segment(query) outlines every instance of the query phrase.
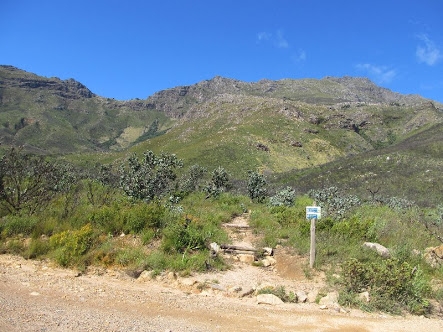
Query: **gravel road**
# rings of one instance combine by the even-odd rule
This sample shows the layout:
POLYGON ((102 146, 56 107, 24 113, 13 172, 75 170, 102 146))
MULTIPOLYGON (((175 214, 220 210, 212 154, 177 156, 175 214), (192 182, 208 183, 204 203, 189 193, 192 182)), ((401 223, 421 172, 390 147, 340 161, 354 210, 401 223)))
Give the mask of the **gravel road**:
MULTIPOLYGON (((248 265, 237 266, 226 272, 182 278, 170 274, 156 280, 131 278, 122 271, 96 270, 82 275, 75 271, 57 268, 49 262, 26 260, 20 257, 8 255, 0 255, 0 331, 185 331, 389 331, 443 331, 443 320, 436 318, 431 319, 411 316, 403 317, 365 313, 355 310, 344 312, 329 309, 323 310, 315 303, 284 304, 276 306, 257 304, 255 296, 239 297, 236 293, 225 291, 229 286, 240 285, 245 289, 256 282, 267 283, 283 282, 278 274, 248 265), (216 280, 219 289, 197 287, 204 280, 216 280)), ((305 290, 313 285, 303 284, 305 290)))

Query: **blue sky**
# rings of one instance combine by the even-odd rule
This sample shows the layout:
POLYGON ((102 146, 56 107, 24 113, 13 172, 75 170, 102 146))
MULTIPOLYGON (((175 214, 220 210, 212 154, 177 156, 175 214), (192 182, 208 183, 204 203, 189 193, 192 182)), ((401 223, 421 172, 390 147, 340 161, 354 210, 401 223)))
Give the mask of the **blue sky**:
POLYGON ((83 83, 96 94, 121 100, 147 97, 157 91, 180 85, 189 85, 218 75, 250 82, 262 79, 305 78, 321 78, 327 76, 351 76, 368 77, 377 84, 397 92, 417 94, 443 103, 443 1, 439 0, 373 0, 369 1, 319 0, 304 1, 260 0, 206 0, 116 1, 88 0, 64 1, 2 0, 0 6, 0 64, 7 64, 47 77, 73 78, 83 83))

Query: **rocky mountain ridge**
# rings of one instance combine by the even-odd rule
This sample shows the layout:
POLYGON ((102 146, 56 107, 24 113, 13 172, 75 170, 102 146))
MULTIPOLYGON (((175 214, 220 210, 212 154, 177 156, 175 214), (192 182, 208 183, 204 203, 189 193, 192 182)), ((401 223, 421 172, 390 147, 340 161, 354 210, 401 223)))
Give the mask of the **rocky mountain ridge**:
POLYGON ((268 80, 262 80, 252 83, 217 76, 209 80, 206 80, 190 86, 180 86, 158 92, 147 98, 146 103, 149 108, 163 111, 169 116, 176 118, 181 118, 192 105, 202 103, 216 96, 224 95, 259 96, 265 98, 275 98, 285 100, 290 100, 319 105, 333 105, 347 103, 398 104, 406 104, 410 105, 420 103, 427 100, 417 95, 403 95, 378 86, 367 78, 353 77, 344 77, 340 78, 328 77, 321 79, 285 79, 276 81, 268 80))
MULTIPOLYGON (((201 128, 211 129, 211 122, 217 121, 223 124, 223 131, 245 125, 245 118, 255 127, 266 118, 281 118, 302 123, 303 130, 309 133, 318 132, 320 128, 330 130, 350 130, 357 133, 362 129, 366 129, 366 143, 354 141, 353 146, 366 146, 364 150, 369 148, 367 142, 386 140, 388 129, 385 124, 390 121, 391 131, 400 132, 399 125, 404 126, 408 132, 432 122, 440 122, 442 105, 416 95, 403 95, 378 86, 366 78, 344 77, 340 78, 306 79, 261 80, 257 82, 246 82, 218 76, 189 86, 180 86, 157 92, 147 98, 122 101, 98 96, 81 83, 73 79, 46 78, 4 64, 0 69, 0 140, 4 147, 11 145, 23 145, 34 151, 59 154, 76 152, 121 150, 169 131, 168 140, 176 140, 184 135, 180 131, 194 132, 195 122, 207 121, 201 128)), ((293 127, 290 141, 303 142, 304 133, 293 127)), ((268 141, 265 127, 262 133, 257 133, 263 141, 268 141)), ((280 133, 286 137, 289 133, 280 133)))
POLYGON ((72 78, 66 80, 62 80, 56 77, 50 78, 46 78, 30 73, 25 72, 13 66, 1 65, 2 73, 0 84, 1 89, 12 88, 19 88, 27 90, 33 89, 42 90, 48 90, 61 97, 70 99, 89 98, 97 96, 89 90, 86 86, 72 78))

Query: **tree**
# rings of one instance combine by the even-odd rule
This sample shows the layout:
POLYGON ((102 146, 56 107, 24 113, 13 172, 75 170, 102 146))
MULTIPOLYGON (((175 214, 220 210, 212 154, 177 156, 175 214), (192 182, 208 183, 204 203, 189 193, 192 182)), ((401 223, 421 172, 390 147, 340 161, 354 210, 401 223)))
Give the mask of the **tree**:
POLYGON ((180 191, 186 194, 196 191, 200 189, 200 185, 203 179, 203 177, 207 171, 205 168, 195 164, 190 167, 187 173, 182 178, 180 182, 179 187, 180 191))
POLYGON ((207 194, 208 194, 206 198, 219 196, 220 194, 228 189, 229 185, 229 175, 226 170, 222 167, 219 166, 219 167, 215 169, 212 173, 211 180, 206 186, 204 189, 207 194))
POLYGON ((175 154, 162 153, 160 156, 156 156, 152 151, 146 151, 140 159, 134 154, 129 157, 119 168, 120 182, 120 186, 128 196, 148 201, 152 201, 155 197, 159 197, 168 191, 170 185, 176 178, 175 169, 182 167, 182 160, 178 159, 175 154))
POLYGON ((250 171, 252 170, 248 171, 248 177, 247 188, 249 197, 253 200, 255 199, 259 202, 263 202, 266 196, 267 192, 266 188, 265 187, 267 183, 265 178, 263 174, 261 174, 256 171, 250 171))
POLYGON ((46 206, 58 191, 62 174, 55 164, 47 161, 41 156, 36 156, 24 153, 21 149, 12 148, 0 159, 0 200, 10 213, 17 213, 22 212, 32 214, 37 210, 46 206))

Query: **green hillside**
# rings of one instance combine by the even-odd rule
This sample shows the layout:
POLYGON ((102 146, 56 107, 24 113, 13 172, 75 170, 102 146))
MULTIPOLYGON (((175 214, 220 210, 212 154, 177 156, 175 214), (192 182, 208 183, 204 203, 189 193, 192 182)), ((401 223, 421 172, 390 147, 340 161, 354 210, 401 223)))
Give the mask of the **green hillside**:
POLYGON ((189 86, 181 86, 158 92, 144 100, 119 101, 98 96, 73 79, 44 78, 9 66, 0 66, 0 137, 3 148, 13 145, 21 145, 30 151, 48 154, 64 155, 69 159, 83 164, 108 163, 134 152, 141 153, 147 150, 174 153, 188 165, 198 164, 210 169, 220 166, 225 167, 234 179, 244 179, 248 170, 258 170, 264 173, 274 185, 292 185, 301 192, 322 186, 339 185, 348 190, 362 194, 378 189, 390 195, 409 197, 421 202, 432 201, 438 197, 441 180, 437 169, 441 164, 441 124, 443 120, 442 105, 415 95, 402 95, 377 86, 367 79, 353 77, 272 81, 268 80, 250 83, 219 77, 189 86))
POLYGON ((148 133, 154 122, 156 122, 156 132, 169 127, 171 122, 163 113, 146 109, 142 102, 135 100, 123 102, 97 96, 80 83, 72 79, 66 80, 61 80, 57 78, 46 78, 31 74, 10 66, 0 66, 0 138, 3 146, 14 145, 23 145, 28 150, 40 153, 63 154, 77 152, 118 150, 127 147, 139 138, 148 133))

